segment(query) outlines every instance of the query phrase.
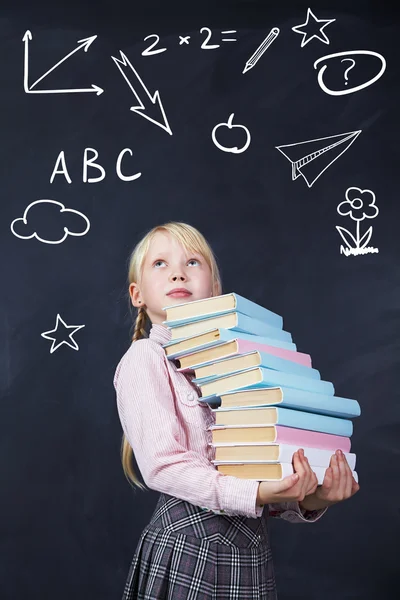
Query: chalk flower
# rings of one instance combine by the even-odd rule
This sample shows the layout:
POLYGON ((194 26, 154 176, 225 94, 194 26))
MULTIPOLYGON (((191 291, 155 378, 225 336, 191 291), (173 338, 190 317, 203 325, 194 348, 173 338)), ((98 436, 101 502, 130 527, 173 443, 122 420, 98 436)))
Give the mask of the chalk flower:
POLYGON ((349 187, 346 192, 346 200, 340 203, 337 208, 338 213, 343 216, 349 215, 352 219, 359 222, 367 218, 371 219, 376 217, 379 211, 377 206, 375 204, 375 194, 370 190, 362 190, 356 187, 349 187))

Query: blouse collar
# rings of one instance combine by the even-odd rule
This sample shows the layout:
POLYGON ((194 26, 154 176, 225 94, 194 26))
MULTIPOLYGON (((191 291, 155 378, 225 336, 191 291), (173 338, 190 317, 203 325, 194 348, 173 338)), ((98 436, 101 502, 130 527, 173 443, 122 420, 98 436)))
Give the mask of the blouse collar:
POLYGON ((158 343, 162 345, 170 341, 171 339, 171 330, 163 324, 153 323, 149 333, 149 338, 158 343))
MULTIPOLYGON (((153 323, 149 333, 149 338, 158 343, 162 345, 170 341, 172 336, 171 329, 161 324, 153 323)), ((194 377, 194 370, 190 368, 186 368, 181 371, 185 374, 185 373, 190 376, 190 378, 194 377)), ((174 360, 170 361, 174 366, 176 370, 176 364, 174 360)))

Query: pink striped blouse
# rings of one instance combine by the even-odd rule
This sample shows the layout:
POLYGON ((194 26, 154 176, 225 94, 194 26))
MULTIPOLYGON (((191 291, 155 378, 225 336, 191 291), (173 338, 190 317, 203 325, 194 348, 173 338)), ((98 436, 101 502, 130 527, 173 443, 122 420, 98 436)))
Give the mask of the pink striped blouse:
MULTIPOLYGON (((212 434, 208 429, 215 421, 214 414, 206 403, 199 402, 200 391, 191 380, 195 374, 193 370, 178 371, 174 362, 168 359, 162 346, 171 339, 171 331, 162 324, 153 324, 148 337, 132 343, 121 359, 116 369, 113 383, 116 391, 117 408, 123 431, 134 452, 137 464, 147 487, 171 495, 212 511, 232 515, 241 515, 256 518, 263 514, 264 507, 255 505, 259 482, 225 475, 219 472, 210 461, 215 458, 215 449, 211 446, 212 434)), ((327 509, 302 513, 297 501, 269 505, 269 514, 295 522, 313 522, 320 518, 327 509)))

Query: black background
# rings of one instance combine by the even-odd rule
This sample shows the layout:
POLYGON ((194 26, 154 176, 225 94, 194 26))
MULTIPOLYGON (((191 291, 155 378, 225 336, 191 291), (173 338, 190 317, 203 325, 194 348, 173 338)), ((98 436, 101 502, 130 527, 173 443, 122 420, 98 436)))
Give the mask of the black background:
MULTIPOLYGON (((398 170, 399 148, 398 9, 381 2, 316 2, 310 7, 319 19, 337 19, 325 29, 330 45, 313 40, 301 48, 301 37, 290 29, 306 21, 307 2, 192 2, 69 2, 3 2, 0 10, 1 262, 1 473, 0 598, 6 600, 36 598, 119 599, 138 539, 154 508, 158 492, 133 492, 123 476, 119 455, 121 435, 112 380, 116 365, 130 343, 131 317, 127 302, 126 272, 130 250, 149 228, 172 219, 191 223, 207 237, 215 252, 222 273, 224 293, 235 291, 282 315, 299 351, 310 353, 323 379, 334 382, 337 395, 359 400, 362 414, 354 423, 353 444, 361 488, 355 498, 331 508, 317 524, 296 525, 270 519, 279 599, 397 598, 399 510, 399 297, 398 170), (388 69, 376 83, 354 94, 333 97, 319 88, 313 62, 327 53, 366 49, 383 54, 388 69), (14 236, 9 226, 32 202, 47 197, 85 214, 91 224, 88 234, 53 245, 14 236), (292 182, 290 162, 274 147, 361 129, 362 133, 339 159, 309 188, 302 177, 292 182), (374 191, 379 217, 361 226, 373 225, 372 244, 380 253, 346 257, 340 254, 341 239, 334 226, 356 226, 337 214, 337 206, 351 186, 374 191), (129 110, 135 99, 111 58, 124 51, 152 93, 159 90, 173 136, 129 110), (41 82, 37 89, 101 86, 105 93, 24 94, 23 84, 24 32, 29 29, 33 38, 30 44, 31 83, 77 46, 78 39, 98 35, 88 52, 79 51, 41 82), (221 153, 211 141, 212 128, 231 115, 251 131, 251 144, 244 154, 221 153), (51 342, 40 335, 55 327, 57 313, 70 325, 85 325, 74 336, 78 351, 63 343, 51 354, 51 342), (99 183, 82 183, 82 158, 87 147, 95 148, 107 176, 99 183), (244 63, 274 25, 282 32, 253 69, 242 76, 244 63), (135 182, 120 181, 115 170, 117 155, 126 147, 134 152, 123 161, 124 173, 143 173, 135 182), (166 52, 145 58, 140 53, 155 39, 143 40, 149 34, 158 34, 166 52), (56 160, 63 149, 72 184, 60 174, 49 184, 56 160), (200 27, 211 28, 217 50, 202 51, 200 27), (220 43, 221 30, 237 29, 236 43, 220 43), (190 45, 179 45, 179 35, 190 35, 190 45)), ((33 226, 44 236, 58 238, 61 223, 52 212, 37 212, 33 226)), ((100 174, 89 168, 89 178, 100 174)))

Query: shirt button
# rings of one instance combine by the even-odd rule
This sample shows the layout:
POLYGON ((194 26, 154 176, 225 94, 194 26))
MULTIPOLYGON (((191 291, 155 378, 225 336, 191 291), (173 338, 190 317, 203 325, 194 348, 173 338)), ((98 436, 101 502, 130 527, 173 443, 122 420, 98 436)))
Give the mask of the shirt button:
POLYGON ((189 392, 187 396, 187 397, 189 400, 193 400, 194 398, 194 394, 193 392, 189 392))

